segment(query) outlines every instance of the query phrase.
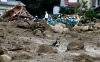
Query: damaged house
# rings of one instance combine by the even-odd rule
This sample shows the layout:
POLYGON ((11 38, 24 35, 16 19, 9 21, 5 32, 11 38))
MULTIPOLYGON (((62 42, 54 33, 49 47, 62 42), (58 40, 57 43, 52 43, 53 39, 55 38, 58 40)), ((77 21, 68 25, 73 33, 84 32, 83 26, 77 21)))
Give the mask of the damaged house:
POLYGON ((25 6, 21 1, 11 0, 0 0, 0 14, 4 14, 2 13, 4 12, 9 9, 10 9, 14 6, 18 4, 22 4, 20 5, 25 6))
POLYGON ((2 20, 9 21, 21 19, 26 18, 31 18, 32 16, 26 9, 24 4, 22 2, 13 0, 8 0, 4 1, 4 0, 1 2, 3 4, 0 4, 1 6, 0 5, 1 10, 0 8, 1 12, 1 16, 2 20), (2 7, 2 8, 1 9, 1 7, 2 7))

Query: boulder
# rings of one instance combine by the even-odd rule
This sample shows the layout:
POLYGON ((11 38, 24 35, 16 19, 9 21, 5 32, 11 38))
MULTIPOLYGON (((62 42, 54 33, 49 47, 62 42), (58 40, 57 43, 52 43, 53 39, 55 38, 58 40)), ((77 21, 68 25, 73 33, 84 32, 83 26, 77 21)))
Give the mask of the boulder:
POLYGON ((37 29, 33 31, 33 34, 36 36, 43 37, 43 33, 38 29, 37 29))
POLYGON ((52 47, 46 44, 42 44, 41 46, 40 44, 38 51, 36 52, 41 53, 57 53, 57 50, 52 48, 52 47))
POLYGON ((77 38, 78 37, 78 33, 74 31, 70 31, 72 32, 66 33, 72 37, 70 38, 77 38))
POLYGON ((57 24, 54 25, 56 26, 51 26, 54 31, 55 32, 59 33, 63 33, 66 29, 63 28, 66 28, 65 24, 59 23, 57 24))
POLYGON ((89 26, 81 26, 80 30, 81 29, 83 31, 87 31, 89 28, 89 26))
POLYGON ((30 26, 27 22, 21 21, 20 21, 17 26, 17 27, 26 29, 30 28, 30 26))
POLYGON ((54 27, 55 32, 60 33, 64 32, 63 31, 63 26, 59 24, 56 24, 54 27))
POLYGON ((65 34, 70 32, 71 31, 67 28, 64 28, 63 30, 63 34, 64 32, 65 34))
POLYGON ((100 22, 99 22, 95 24, 94 27, 96 28, 100 28, 100 22))
POLYGON ((73 58, 73 62, 95 62, 94 58, 92 56, 85 54, 80 54, 80 55, 73 58))
POLYGON ((72 28, 72 29, 76 31, 80 31, 80 26, 76 25, 72 28))
POLYGON ((5 54, 1 55, 0 56, 0 62, 10 62, 11 61, 11 57, 5 54))
POLYGON ((77 50, 84 49, 84 43, 81 41, 72 41, 74 42, 70 42, 67 47, 67 50, 77 50))
POLYGON ((43 33, 45 36, 50 38, 54 35, 53 32, 46 30, 48 31, 44 31, 43 33))

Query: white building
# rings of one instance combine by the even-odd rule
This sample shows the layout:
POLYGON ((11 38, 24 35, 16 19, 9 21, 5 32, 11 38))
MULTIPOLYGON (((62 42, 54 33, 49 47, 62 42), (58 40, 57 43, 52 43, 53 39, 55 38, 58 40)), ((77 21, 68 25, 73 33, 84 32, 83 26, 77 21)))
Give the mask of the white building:
POLYGON ((14 5, 21 4, 22 6, 26 6, 20 1, 12 0, 0 0, 0 14, 1 14, 7 10, 12 8, 14 5))

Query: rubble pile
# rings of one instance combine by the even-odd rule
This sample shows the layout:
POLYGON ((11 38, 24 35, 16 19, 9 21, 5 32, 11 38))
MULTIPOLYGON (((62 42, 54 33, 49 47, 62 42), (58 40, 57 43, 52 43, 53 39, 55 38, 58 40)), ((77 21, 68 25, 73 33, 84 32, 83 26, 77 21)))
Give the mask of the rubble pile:
MULTIPOLYGON (((66 60, 65 62, 67 61, 65 58, 65 57, 67 58, 75 56, 75 52, 77 56, 79 54, 77 53, 85 53, 89 52, 96 53, 94 51, 96 48, 97 47, 96 44, 99 44, 100 36, 97 34, 100 34, 100 22, 98 21, 96 22, 92 21, 88 21, 91 19, 86 19, 80 20, 80 22, 75 23, 75 25, 71 26, 72 27, 65 25, 67 24, 61 23, 57 23, 53 25, 48 24, 48 23, 43 20, 41 20, 34 22, 30 20, 27 20, 27 18, 30 19, 32 17, 27 11, 25 8, 19 5, 16 5, 11 9, 7 11, 2 15, 3 21, 11 21, 9 22, 0 22, 0 48, 4 50, 4 52, 0 51, 0 60, 3 60, 1 62, 9 62, 11 59, 16 60, 26 60, 35 59, 33 60, 37 59, 35 58, 40 59, 35 62, 39 61, 41 59, 46 58, 48 61, 48 57, 47 59, 48 56, 51 60, 54 55, 55 59, 54 57, 53 59, 60 60, 60 59, 57 58, 61 58, 61 60, 66 60), (58 36, 61 39, 59 43, 59 46, 52 46, 52 44, 56 44, 55 45, 58 43, 57 40, 55 40, 58 36), (90 47, 94 49, 93 52, 92 50, 90 50, 88 51, 89 46, 90 47), (11 55, 12 57, 13 58, 3 53, 5 52, 11 55), (41 53, 45 53, 43 54, 41 56, 41 53), (55 53, 59 53, 57 54, 55 56, 55 53), (94 44, 96 47, 94 48, 94 44), (52 53, 51 55, 50 57, 50 53, 52 53), (47 37, 49 38, 44 38, 47 37), (94 38, 96 39, 93 39, 94 38)), ((78 62, 90 62, 94 61, 94 59, 84 54, 83 55, 79 55, 78 57, 75 57, 73 61, 78 62)), ((100 55, 100 51, 98 54, 100 55)), ((43 61, 41 62, 45 62, 47 61, 43 61)), ((62 61, 58 61, 56 62, 60 62, 62 61)), ((70 61, 68 61, 68 62, 72 62, 70 61)), ((100 47, 99 45, 98 48, 100 47)), ((77 20, 79 21, 79 19, 77 20)), ((100 50, 99 48, 98 50, 100 50)), ((18 61, 20 62, 22 61, 18 61)), ((28 62, 30 61, 26 61, 28 62)))
POLYGON ((3 21, 10 21, 19 19, 28 18, 32 18, 32 15, 24 8, 26 7, 24 7, 19 4, 17 5, 16 5, 12 8, 8 10, 3 14, 2 15, 1 17, 3 18, 3 21))

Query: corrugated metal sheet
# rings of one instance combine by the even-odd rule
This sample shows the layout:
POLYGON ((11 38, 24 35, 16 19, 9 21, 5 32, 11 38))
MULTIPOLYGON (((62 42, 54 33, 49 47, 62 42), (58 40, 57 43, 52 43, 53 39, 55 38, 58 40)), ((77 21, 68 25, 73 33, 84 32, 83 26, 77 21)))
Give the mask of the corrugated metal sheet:
POLYGON ((20 5, 25 6, 25 4, 24 4, 20 1, 8 1, 6 2, 0 2, 0 4, 5 5, 13 5, 22 4, 20 5))

